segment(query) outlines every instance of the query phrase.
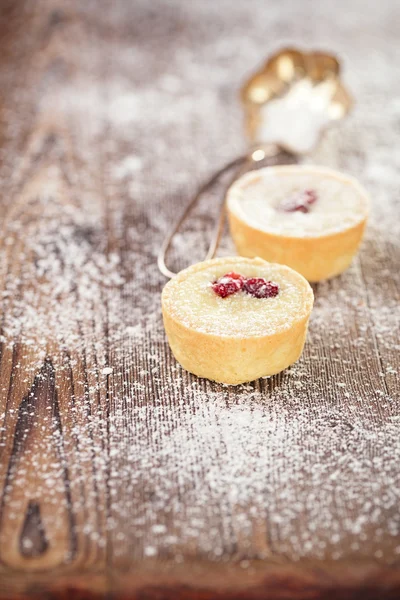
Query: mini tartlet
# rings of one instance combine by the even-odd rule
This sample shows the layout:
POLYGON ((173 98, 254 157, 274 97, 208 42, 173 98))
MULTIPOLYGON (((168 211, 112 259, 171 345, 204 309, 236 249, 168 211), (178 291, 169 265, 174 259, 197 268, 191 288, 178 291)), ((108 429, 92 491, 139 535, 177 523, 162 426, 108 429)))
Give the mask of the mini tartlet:
POLYGON ((239 254, 248 257, 259 256, 269 261, 287 265, 299 272, 310 281, 314 282, 333 277, 344 271, 349 265, 361 242, 369 212, 369 202, 366 192, 355 179, 330 169, 313 166, 292 165, 271 167, 249 172, 234 182, 228 191, 226 200, 231 234, 239 254))
POLYGON ((259 258, 230 257, 208 260, 194 265, 182 271, 167 283, 162 293, 162 307, 165 330, 174 356, 184 368, 195 375, 227 384, 238 384, 278 373, 297 361, 304 347, 309 317, 313 306, 313 292, 308 282, 298 273, 286 266, 269 263, 259 258))

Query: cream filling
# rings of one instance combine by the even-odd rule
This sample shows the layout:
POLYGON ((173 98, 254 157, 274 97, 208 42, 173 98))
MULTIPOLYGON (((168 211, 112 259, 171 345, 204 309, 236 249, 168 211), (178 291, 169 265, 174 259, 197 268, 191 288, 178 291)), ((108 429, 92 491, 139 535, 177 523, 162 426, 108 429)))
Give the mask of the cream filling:
POLYGON ((230 210, 249 225, 259 230, 292 237, 314 237, 338 232, 355 226, 367 216, 368 202, 364 191, 355 180, 326 169, 298 166, 267 168, 247 174, 232 186, 228 194, 228 205, 230 210), (309 189, 315 191, 319 199, 309 207, 309 212, 305 213, 300 211, 286 212, 280 209, 280 204, 297 193, 309 189))
POLYGON ((235 336, 240 337, 269 335, 288 328, 307 313, 310 308, 308 298, 306 301, 305 282, 297 273, 279 265, 259 262, 256 260, 254 264, 247 264, 238 260, 222 264, 206 264, 204 269, 194 272, 182 280, 176 279, 171 281, 166 306, 172 317, 188 327, 207 333, 220 336, 235 336), (277 297, 257 299, 243 291, 222 299, 213 290, 210 284, 230 271, 234 271, 247 277, 261 277, 279 284, 279 293, 277 297))

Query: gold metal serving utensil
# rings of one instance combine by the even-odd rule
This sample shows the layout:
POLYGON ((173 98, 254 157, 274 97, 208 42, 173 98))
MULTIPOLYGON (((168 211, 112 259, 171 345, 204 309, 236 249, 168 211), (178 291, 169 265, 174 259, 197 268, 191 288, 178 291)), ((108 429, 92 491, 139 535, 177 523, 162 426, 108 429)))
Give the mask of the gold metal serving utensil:
MULTIPOLYGON (((175 275, 166 265, 166 257, 174 237, 202 195, 211 189, 225 173, 235 169, 231 183, 244 172, 259 167, 263 164, 283 164, 296 161, 302 156, 312 151, 318 143, 324 130, 333 122, 342 119, 351 109, 353 102, 340 80, 340 63, 334 55, 318 52, 302 52, 293 48, 287 48, 271 56, 261 68, 244 85, 241 90, 241 98, 244 110, 246 132, 250 142, 250 150, 245 154, 236 158, 221 168, 200 188, 184 210, 183 214, 165 238, 158 255, 158 266, 162 274, 170 278, 175 275)), ((205 259, 213 258, 217 252, 225 223, 225 197, 222 203, 219 217, 205 259)))

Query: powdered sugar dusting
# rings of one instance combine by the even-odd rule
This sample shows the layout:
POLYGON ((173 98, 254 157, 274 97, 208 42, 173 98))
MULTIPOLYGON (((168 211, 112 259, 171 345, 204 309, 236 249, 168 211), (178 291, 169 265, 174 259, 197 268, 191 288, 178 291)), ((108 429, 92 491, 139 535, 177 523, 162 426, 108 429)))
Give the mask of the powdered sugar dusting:
MULTIPOLYGON (((305 352, 298 364, 278 376, 233 389, 194 378, 182 370, 171 357, 163 332, 159 296, 163 283, 154 263, 164 233, 201 178, 242 148, 240 109, 231 86, 259 61, 268 30, 276 40, 286 10, 290 32, 297 36, 304 9, 301 3, 269 3, 269 23, 265 23, 265 2, 235 3, 168 3, 174 28, 165 28, 164 3, 148 15, 142 2, 139 18, 131 19, 129 2, 98 16, 99 22, 117 32, 135 28, 117 48, 108 38, 76 42, 63 55, 99 77, 66 83, 63 107, 69 128, 53 131, 57 143, 51 154, 43 123, 57 104, 49 89, 40 100, 38 144, 32 151, 35 161, 34 186, 25 165, 9 165, 6 151, 0 166, 2 186, 8 185, 10 172, 18 192, 0 201, 8 207, 1 219, 1 447, 8 462, 13 449, 17 423, 21 434, 15 446, 16 458, 8 464, 2 518, 2 547, 21 532, 29 500, 38 501, 50 544, 45 561, 57 550, 54 564, 70 561, 74 551, 69 535, 73 529, 80 549, 92 544, 98 557, 107 552, 128 567, 142 558, 180 561, 199 556, 217 561, 240 558, 245 569, 253 559, 279 555, 279 559, 367 557, 386 562, 398 561, 400 424, 399 355, 399 229, 398 212, 399 154, 392 151, 397 142, 398 102, 393 95, 393 75, 397 67, 395 33, 388 29, 388 11, 367 10, 361 0, 332 16, 323 3, 314 6, 320 27, 307 35, 307 42, 348 49, 348 78, 361 101, 353 117, 338 130, 331 129, 312 160, 347 171, 362 179, 372 194, 372 224, 358 259, 342 277, 315 286, 315 300, 305 352), (382 33, 376 55, 366 55, 365 50, 378 28, 382 33), (349 27, 357 27, 359 47, 350 46, 349 27), (157 58, 148 38, 149 29, 162 50, 157 58), (193 35, 203 35, 201 59, 193 35), (96 57, 95 47, 107 54, 108 62, 96 57), (142 41, 132 53, 132 39, 142 41), (169 53, 178 43, 183 51, 169 53)), ((188 262, 196 251, 203 222, 194 223, 188 237, 188 262)), ((23 547, 30 548, 33 540, 24 537, 23 547)))

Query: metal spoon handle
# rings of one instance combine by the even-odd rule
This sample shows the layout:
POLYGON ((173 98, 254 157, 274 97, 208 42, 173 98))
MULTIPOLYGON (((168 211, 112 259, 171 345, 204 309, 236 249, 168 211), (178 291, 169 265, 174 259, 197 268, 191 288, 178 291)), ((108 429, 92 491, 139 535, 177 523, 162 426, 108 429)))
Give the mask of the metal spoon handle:
MULTIPOLYGON (((244 163, 248 158, 248 153, 232 160, 211 176, 199 189, 185 208, 182 214, 174 226, 170 231, 165 238, 158 254, 157 261, 158 267, 162 274, 169 278, 174 277, 176 273, 172 272, 166 265, 166 258, 174 237, 186 219, 188 215, 197 203, 202 195, 215 185, 222 175, 244 163)), ((224 205, 222 205, 217 225, 214 231, 207 254, 207 258, 212 258, 215 254, 218 248, 225 220, 225 216, 224 205)))
MULTIPOLYGON (((235 168, 235 172, 229 183, 226 187, 229 188, 235 179, 255 165, 267 160, 269 165, 282 163, 295 162, 295 157, 274 145, 254 148, 249 152, 236 158, 225 165, 210 177, 199 189, 185 208, 181 216, 165 238, 158 254, 157 261, 158 267, 161 273, 170 279, 177 274, 173 272, 166 266, 166 258, 174 237, 202 195, 213 187, 224 174, 235 168)), ((214 230, 212 236, 205 260, 213 258, 217 252, 220 242, 224 227, 226 215, 225 206, 225 195, 224 193, 218 219, 214 230)))

